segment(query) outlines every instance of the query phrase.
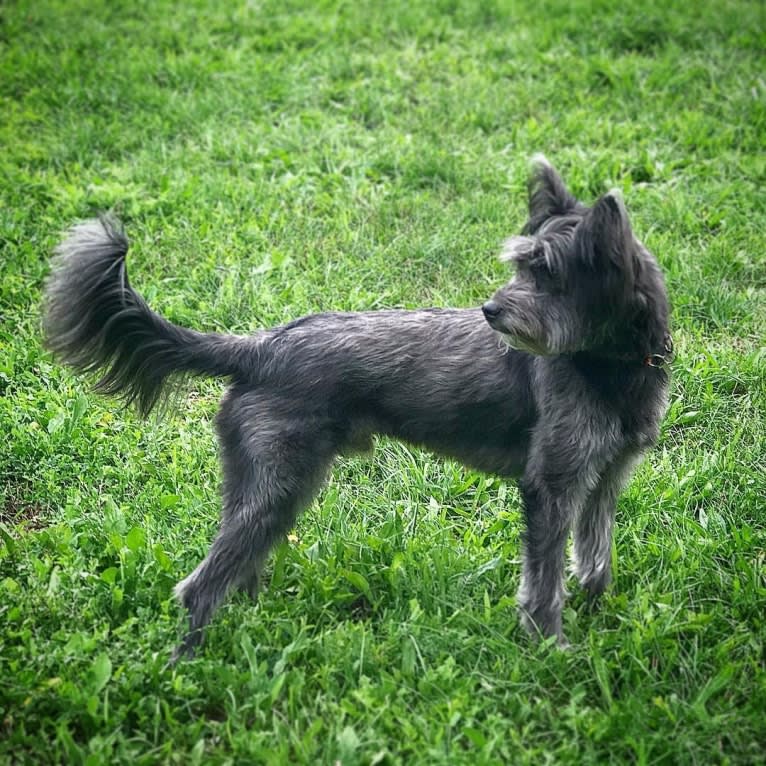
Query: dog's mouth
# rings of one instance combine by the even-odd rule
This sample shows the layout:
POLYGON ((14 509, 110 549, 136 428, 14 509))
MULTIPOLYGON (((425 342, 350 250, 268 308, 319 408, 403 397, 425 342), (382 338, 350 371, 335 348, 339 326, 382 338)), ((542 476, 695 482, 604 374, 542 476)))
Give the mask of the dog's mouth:
POLYGON ((546 356, 550 355, 550 351, 531 338, 516 333, 512 334, 506 330, 493 327, 502 340, 509 346, 515 350, 524 352, 540 356, 546 356))
POLYGON ((515 321, 512 313, 498 302, 493 299, 483 305, 482 309, 485 318, 490 327, 494 330, 507 345, 516 350, 543 356, 550 355, 550 351, 545 343, 541 343, 533 334, 513 326, 515 324, 524 327, 526 323, 515 321))

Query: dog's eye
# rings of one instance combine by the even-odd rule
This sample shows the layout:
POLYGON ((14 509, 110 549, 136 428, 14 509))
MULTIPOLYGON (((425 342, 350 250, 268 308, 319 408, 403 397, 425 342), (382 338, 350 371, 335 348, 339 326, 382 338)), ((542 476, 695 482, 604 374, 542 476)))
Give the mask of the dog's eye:
POLYGON ((537 259, 530 264, 531 271, 536 278, 551 279, 555 279, 556 275, 555 271, 551 264, 546 259, 537 259))

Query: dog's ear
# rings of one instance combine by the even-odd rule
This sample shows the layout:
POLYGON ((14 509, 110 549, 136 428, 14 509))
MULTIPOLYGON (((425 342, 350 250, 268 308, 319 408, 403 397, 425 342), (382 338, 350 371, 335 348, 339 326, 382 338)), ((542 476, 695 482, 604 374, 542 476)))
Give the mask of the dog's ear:
POLYGON ((629 218, 621 194, 618 190, 612 190, 601 197, 587 214, 583 233, 587 238, 588 249, 592 252, 594 265, 603 265, 610 263, 630 275, 634 269, 631 267, 636 246, 629 218))
POLYGON ((547 159, 541 153, 532 157, 530 174, 528 182, 529 204, 529 220, 524 230, 524 234, 533 234, 548 219, 553 216, 567 214, 577 207, 578 203, 576 199, 567 189, 563 181, 557 172, 547 159))

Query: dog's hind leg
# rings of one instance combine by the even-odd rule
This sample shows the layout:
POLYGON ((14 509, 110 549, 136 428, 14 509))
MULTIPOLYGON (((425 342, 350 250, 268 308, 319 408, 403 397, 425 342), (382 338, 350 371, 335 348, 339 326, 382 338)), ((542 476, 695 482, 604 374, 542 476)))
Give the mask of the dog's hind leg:
POLYGON ((574 528, 574 540, 573 555, 574 571, 580 583, 591 599, 596 599, 605 591, 611 580, 611 550, 614 518, 618 496, 629 479, 641 455, 633 452, 623 456, 608 466, 578 516, 574 528))
POLYGON ((176 586, 176 595, 189 612, 189 630, 173 655, 172 662, 184 655, 191 655, 202 640, 202 631, 230 590, 239 586, 255 595, 259 573, 273 545, 282 538, 293 525, 298 514, 310 502, 323 480, 335 454, 327 435, 310 414, 293 412, 291 417, 266 397, 246 396, 227 398, 218 417, 223 469, 223 508, 220 529, 206 557, 194 571, 176 586))

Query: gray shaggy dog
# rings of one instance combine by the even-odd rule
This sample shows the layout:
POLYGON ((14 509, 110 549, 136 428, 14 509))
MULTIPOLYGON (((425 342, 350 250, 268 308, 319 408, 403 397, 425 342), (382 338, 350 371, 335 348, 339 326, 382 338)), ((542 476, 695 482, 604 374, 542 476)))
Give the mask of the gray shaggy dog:
POLYGON ((596 598, 609 584, 612 531, 617 497, 643 453, 656 442, 666 405, 672 349, 667 295, 657 261, 634 235, 620 195, 610 191, 589 208, 575 199, 547 160, 536 158, 529 184, 529 219, 521 236, 508 240, 501 257, 512 264, 515 274, 482 308, 316 314, 246 337, 197 332, 175 325, 153 312, 129 284, 126 269, 127 240, 117 222, 106 217, 76 225, 60 245, 46 291, 45 331, 49 348, 64 362, 85 373, 101 372, 96 390, 121 397, 147 414, 161 397, 171 376, 196 374, 230 379, 216 419, 223 473, 221 525, 205 559, 175 589, 190 617, 189 629, 172 658, 191 655, 202 638, 202 630, 233 587, 257 595, 261 570, 273 545, 285 535, 319 489, 337 455, 370 448, 374 434, 396 437, 458 459, 483 471, 518 479, 525 509, 524 560, 517 605, 527 630, 565 643, 562 628, 566 540, 573 529, 575 573, 588 594, 596 598))

